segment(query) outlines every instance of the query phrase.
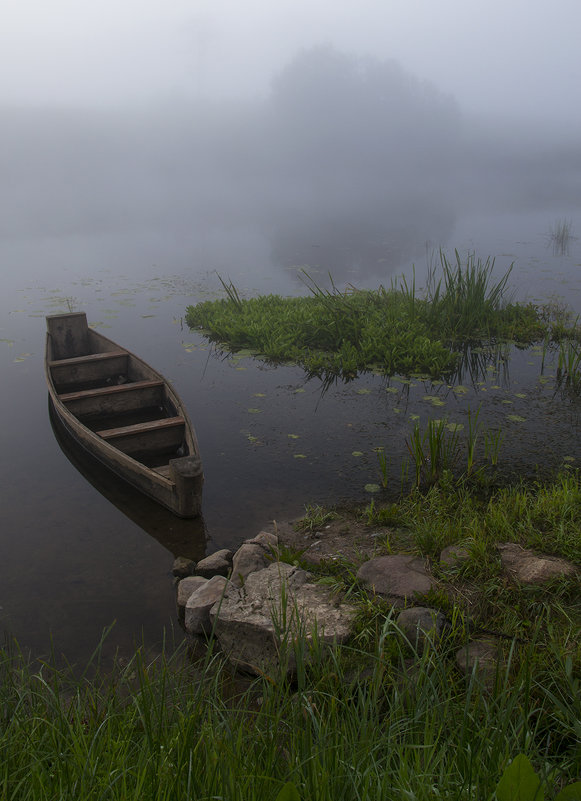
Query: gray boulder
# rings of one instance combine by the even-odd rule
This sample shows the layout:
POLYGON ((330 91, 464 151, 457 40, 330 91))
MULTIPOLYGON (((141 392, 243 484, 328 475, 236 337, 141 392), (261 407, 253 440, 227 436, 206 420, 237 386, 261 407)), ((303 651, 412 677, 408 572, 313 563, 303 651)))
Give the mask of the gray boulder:
POLYGON ((186 604, 193 592, 199 588, 202 584, 206 583, 207 579, 197 576, 187 576, 179 581, 177 588, 177 604, 179 609, 182 610, 185 608, 186 604))
POLYGON ((364 563, 360 568, 357 574, 358 581, 373 593, 386 597, 394 605, 404 606, 408 602, 412 601, 416 596, 425 594, 436 585, 435 580, 427 573, 423 559, 409 555, 394 555, 374 558, 364 563))
POLYGON ((180 556, 175 558, 172 569, 173 575, 179 578, 183 578, 194 574, 196 562, 187 557, 180 556))
POLYGON ((260 532, 257 536, 244 542, 236 552, 233 559, 231 579, 233 584, 239 587, 243 585, 250 574, 263 569, 273 562, 276 557, 278 538, 275 534, 267 532, 260 532))
POLYGON ((203 579, 204 583, 195 590, 186 603, 184 617, 184 624, 188 633, 198 635, 210 633, 212 628, 209 612, 215 604, 220 605, 220 600, 223 596, 225 588, 229 580, 222 576, 215 576, 208 580, 203 579))
POLYGON ((456 665, 463 674, 470 676, 474 672, 483 683, 489 687, 493 685, 498 672, 502 665, 502 655, 499 642, 491 638, 480 638, 472 641, 457 651, 455 658, 456 665))
POLYGON ((227 549, 222 549, 206 557, 197 563, 195 574, 209 579, 216 575, 227 576, 232 568, 233 552, 227 549))
POLYGON ((277 562, 249 575, 241 588, 230 583, 220 604, 216 604, 210 611, 210 621, 222 649, 237 668, 258 675, 277 672, 281 669, 289 675, 295 674, 298 659, 307 664, 312 657, 313 646, 344 642, 351 634, 355 610, 347 603, 339 604, 323 586, 312 583, 304 570, 288 564, 277 562))
POLYGON ((457 545, 448 545, 441 551, 439 561, 440 565, 443 569, 452 568, 458 568, 470 558, 470 551, 465 546, 457 545))
POLYGON ((577 573, 575 565, 562 558, 541 554, 537 554, 531 550, 526 549, 515 543, 505 543, 498 545, 501 561, 504 568, 512 578, 523 584, 541 584, 553 578, 560 577, 572 577, 577 573))
POLYGON ((408 641, 418 653, 422 653, 429 641, 435 645, 440 640, 445 624, 445 617, 436 609, 424 607, 411 607, 401 611, 397 617, 396 622, 408 641))

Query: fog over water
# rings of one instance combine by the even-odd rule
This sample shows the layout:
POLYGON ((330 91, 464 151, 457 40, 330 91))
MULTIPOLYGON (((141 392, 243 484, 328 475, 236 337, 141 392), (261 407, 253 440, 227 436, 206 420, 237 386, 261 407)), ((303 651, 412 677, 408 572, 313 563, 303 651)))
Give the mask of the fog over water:
MULTIPOLYGON (((200 243, 219 232, 255 237, 257 259, 266 254, 274 269, 307 264, 340 280, 388 275, 416 258, 427 246, 447 245, 458 216, 469 211, 539 210, 578 204, 581 173, 581 118, 575 98, 581 75, 581 59, 574 35, 581 13, 574 0, 556 0, 549 12, 543 2, 486 2, 374 0, 336 5, 283 0, 266 6, 256 0, 239 6, 230 0, 137 3, 131 0, 98 4, 60 0, 47 6, 37 0, 6 0, 0 37, 0 235, 4 241, 159 231, 173 260, 183 258, 193 232, 200 243)), ((209 248, 207 261, 221 265, 220 243, 209 248)))
MULTIPOLYGON (((88 483, 62 455, 48 421, 42 359, 45 314, 80 307, 109 336, 143 356, 176 383, 198 429, 206 477, 204 508, 208 550, 233 545, 278 514, 298 514, 307 502, 365 498, 363 486, 377 479, 376 446, 389 447, 395 477, 411 414, 441 414, 425 400, 441 390, 417 385, 409 397, 386 393, 374 376, 362 377, 359 386, 337 387, 322 398, 298 368, 224 362, 181 324, 186 305, 216 294, 218 272, 249 292, 305 293, 298 274, 303 267, 317 279, 374 287, 416 267, 419 274, 438 247, 496 257, 501 270, 516 259, 513 276, 521 298, 544 299, 557 292, 581 312, 579 239, 571 238, 571 253, 554 254, 548 246, 550 227, 561 219, 570 222, 574 238, 581 230, 581 115, 576 97, 581 80, 581 57, 577 42, 581 7, 574 1, 501 0, 361 0, 344 2, 196 0, 104 0, 98 5, 80 0, 3 0, 0 32, 0 346, 2 438, 0 528, 0 626, 40 653, 47 650, 51 631, 58 647, 75 659, 91 650, 102 628, 117 617, 119 634, 114 644, 126 646, 141 629, 151 642, 175 615, 171 582, 172 543, 157 541, 161 525, 149 536, 88 483)), ((537 382, 539 367, 517 353, 521 402, 507 379, 445 402, 460 420, 467 404, 488 401, 493 423, 508 427, 507 442, 533 441, 533 453, 516 454, 518 465, 534 463, 549 405, 553 442, 540 444, 546 461, 558 465, 565 446, 579 459, 575 410, 546 398, 537 382), (507 425, 506 409, 529 417, 520 429, 507 425)))

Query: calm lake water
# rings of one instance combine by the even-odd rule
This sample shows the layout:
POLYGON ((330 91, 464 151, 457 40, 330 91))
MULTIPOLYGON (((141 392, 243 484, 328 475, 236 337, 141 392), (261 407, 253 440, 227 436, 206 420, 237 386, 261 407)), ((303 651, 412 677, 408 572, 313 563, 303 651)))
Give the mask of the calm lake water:
MULTIPOLYGON (((322 393, 319 381, 307 382, 300 368, 267 366, 251 358, 224 358, 183 322, 186 305, 218 295, 217 271, 247 293, 304 294, 295 265, 275 263, 269 241, 257 232, 235 228, 201 234, 176 230, 132 230, 3 242, 0 352, 2 433, 0 535, 0 627, 38 656, 52 649, 73 661, 85 661, 105 628, 115 623, 107 638, 107 653, 130 654, 137 642, 156 649, 164 636, 182 638, 176 619, 171 570, 174 556, 184 552, 198 558, 221 547, 234 547, 270 521, 299 517, 306 504, 370 500, 367 485, 381 482, 376 448, 384 448, 389 462, 389 492, 398 490, 407 437, 418 415, 423 426, 431 416, 466 425, 468 412, 481 406, 481 425, 505 432, 501 463, 524 474, 581 460, 577 404, 555 392, 551 363, 541 376, 542 350, 514 351, 509 359, 477 376, 463 376, 460 387, 366 376, 322 393), (197 429, 206 477, 203 521, 179 521, 133 493, 123 491, 105 475, 87 480, 60 447, 49 420, 43 361, 45 315, 69 309, 86 310, 90 322, 105 334, 142 356, 176 384, 197 429)), ((567 254, 555 254, 548 241, 549 228, 559 219, 572 220, 574 233, 581 231, 581 210, 568 208, 541 212, 461 219, 441 246, 496 257, 499 273, 515 261, 512 279, 518 299, 542 301, 556 296, 581 313, 581 245, 573 238, 567 254)), ((357 286, 373 287, 403 273, 410 279, 414 260, 418 285, 426 274, 425 244, 419 241, 416 253, 394 265, 379 263, 363 275, 356 263, 347 279, 357 286)), ((313 242, 313 257, 300 262, 316 275, 324 275, 325 257, 313 242)))

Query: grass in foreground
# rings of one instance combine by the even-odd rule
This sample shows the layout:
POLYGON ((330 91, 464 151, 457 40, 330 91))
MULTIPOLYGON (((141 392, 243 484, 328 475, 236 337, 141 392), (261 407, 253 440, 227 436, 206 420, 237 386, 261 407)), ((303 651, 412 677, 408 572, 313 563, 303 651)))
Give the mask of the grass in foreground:
POLYGON ((187 307, 186 318, 189 327, 202 329, 209 338, 232 350, 250 349, 273 361, 288 361, 300 364, 309 375, 349 378, 364 370, 378 370, 388 375, 420 373, 435 377, 453 373, 461 359, 457 349, 471 342, 514 341, 528 343, 550 337, 551 325, 538 307, 508 302, 506 298, 510 270, 497 281, 493 281, 494 260, 483 261, 470 255, 464 265, 456 251, 454 263, 440 252, 440 278, 432 270, 423 296, 403 279, 399 286, 374 290, 324 290, 306 277, 312 295, 305 297, 284 298, 274 295, 242 299, 234 286, 223 282, 228 298, 187 307))
MULTIPOLYGON (((352 644, 330 651, 314 646, 311 666, 301 668, 293 684, 283 678, 285 671, 243 683, 233 679, 223 659, 210 648, 204 661, 194 670, 181 653, 148 664, 139 651, 131 663, 107 676, 89 680, 46 664, 30 663, 8 649, 0 650, 0 797, 9 801, 88 799, 150 800, 179 799, 246 801, 397 799, 528 799, 525 795, 494 795, 502 774, 518 759, 512 772, 535 771, 548 800, 581 775, 581 614, 578 582, 557 582, 549 587, 519 588, 502 579, 494 555, 494 543, 507 539, 580 561, 581 481, 575 473, 564 473, 555 483, 501 490, 485 499, 470 492, 466 483, 441 483, 422 495, 417 490, 397 504, 363 509, 358 517, 374 530, 385 528, 385 548, 434 555, 447 543, 467 544, 472 555, 464 568, 440 577, 443 590, 424 600, 441 608, 454 622, 442 644, 416 655, 395 625, 393 613, 351 587, 351 598, 359 597, 360 625, 352 644), (454 654, 467 640, 467 616, 481 626, 502 631, 506 663, 489 687, 475 673, 465 678, 455 667, 454 654)), ((312 506, 313 526, 335 520, 326 510, 312 506)))
POLYGON ((167 799, 227 799, 231 801, 275 800, 289 782, 295 798, 319 801, 374 799, 490 798, 503 771, 514 757, 524 752, 551 790, 570 782, 579 774, 579 680, 561 643, 552 639, 510 649, 509 668, 498 675, 494 690, 486 689, 474 675, 465 680, 452 669, 448 653, 428 649, 419 659, 417 671, 409 671, 409 653, 389 616, 379 628, 374 648, 366 653, 347 648, 322 656, 294 687, 274 676, 256 680, 242 693, 234 696, 224 664, 215 659, 199 682, 170 662, 148 665, 139 656, 111 682, 84 684, 50 668, 32 669, 2 654, 2 732, 0 736, 0 795, 6 801, 109 799, 149 801, 167 799), (364 673, 353 668, 359 662, 365 665, 364 673), (536 654, 539 647, 545 652, 541 661, 536 654))

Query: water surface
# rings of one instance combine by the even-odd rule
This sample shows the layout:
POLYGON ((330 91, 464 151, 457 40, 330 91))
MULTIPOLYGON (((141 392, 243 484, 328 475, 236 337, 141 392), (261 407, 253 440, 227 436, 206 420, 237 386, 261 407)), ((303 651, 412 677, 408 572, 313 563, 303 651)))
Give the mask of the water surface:
MULTIPOLYGON (((221 547, 234 547, 270 521, 299 516, 307 503, 365 502, 373 496, 365 487, 381 481, 376 449, 383 448, 388 460, 388 492, 398 491, 406 438, 418 417, 422 425, 433 416, 466 425, 468 412, 481 406, 481 425, 505 432, 501 456, 505 467, 528 474, 581 460, 577 404, 555 391, 550 357, 541 376, 542 349, 510 352, 508 359, 454 385, 367 376, 323 391, 319 381, 308 381, 296 366, 269 366, 250 358, 225 358, 182 322, 187 305, 216 295, 220 287, 216 272, 233 279, 242 292, 294 294, 307 291, 297 278, 297 264, 277 260, 275 247, 261 232, 249 228, 205 231, 138 229, 4 241, 0 347, 2 435, 0 533, 0 626, 38 655, 51 649, 82 662, 94 648, 104 627, 115 624, 108 638, 108 650, 129 654, 137 641, 155 648, 176 625, 171 567, 179 551, 198 557, 221 547), (206 478, 203 523, 177 521, 134 493, 117 493, 106 476, 89 481, 62 450, 50 424, 43 368, 45 315, 70 309, 86 311, 90 322, 114 340, 136 352, 173 381, 188 408, 198 434, 206 478)), ((387 285, 398 271, 411 277, 413 261, 418 284, 425 278, 427 258, 435 244, 496 257, 499 273, 514 261, 513 280, 518 298, 539 302, 555 296, 581 312, 579 240, 571 240, 568 254, 554 254, 546 238, 551 225, 559 217, 575 218, 576 209, 459 218, 444 241, 417 244, 415 257, 404 258, 395 271, 382 259, 364 271, 355 257, 341 277, 359 286, 387 285)), ((300 262, 315 276, 324 276, 329 262, 313 241, 312 258, 300 262)))

